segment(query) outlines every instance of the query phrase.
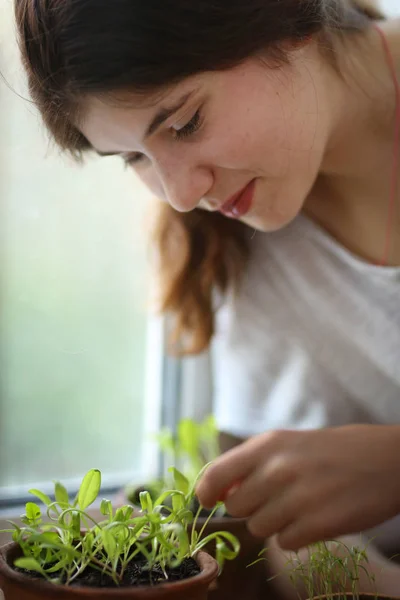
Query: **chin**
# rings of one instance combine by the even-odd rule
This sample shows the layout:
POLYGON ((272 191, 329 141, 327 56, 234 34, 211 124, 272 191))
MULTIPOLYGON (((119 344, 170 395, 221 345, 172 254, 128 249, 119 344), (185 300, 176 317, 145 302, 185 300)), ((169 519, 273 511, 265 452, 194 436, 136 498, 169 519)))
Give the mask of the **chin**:
POLYGON ((266 233, 270 233, 278 231, 284 228, 290 224, 298 215, 300 210, 289 215, 285 215, 281 214, 277 215, 268 215, 268 217, 257 216, 253 216, 249 215, 241 220, 244 223, 254 230, 266 233))
POLYGON ((254 229, 261 232, 272 233, 280 230, 292 223, 299 214, 303 208, 305 200, 308 195, 308 186, 305 186, 303 182, 296 182, 298 185, 285 185, 273 190, 269 190, 268 200, 263 202, 258 197, 251 208, 248 214, 243 216, 242 220, 245 224, 254 229))

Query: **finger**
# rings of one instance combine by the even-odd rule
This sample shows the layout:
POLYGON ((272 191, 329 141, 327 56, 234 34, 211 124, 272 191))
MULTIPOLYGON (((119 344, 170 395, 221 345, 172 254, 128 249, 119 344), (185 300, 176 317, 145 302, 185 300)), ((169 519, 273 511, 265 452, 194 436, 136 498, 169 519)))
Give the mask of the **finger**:
POLYGON ((287 489, 293 485, 297 478, 298 474, 289 462, 283 460, 279 457, 274 458, 253 471, 247 479, 243 481, 241 485, 234 489, 227 497, 225 501, 226 508, 229 514, 234 517, 249 517, 273 498, 279 496, 283 497, 287 489))
POLYGON ((356 527, 343 526, 343 523, 339 523, 334 519, 331 511, 326 509, 319 511, 317 509, 312 512, 304 513, 298 518, 293 520, 278 533, 277 540, 281 548, 285 550, 292 550, 296 551, 302 548, 321 541, 327 541, 343 536, 341 535, 356 533, 360 530, 356 527))
POLYGON ((253 470, 260 460, 260 451, 266 443, 266 433, 262 436, 258 436, 225 453, 212 464, 205 472, 196 488, 196 493, 200 502, 204 507, 209 508, 215 505, 218 501, 223 500, 225 496, 233 486, 237 485, 246 478, 253 470))
POLYGON ((313 515, 318 514, 324 504, 319 502, 320 497, 317 492, 317 488, 307 480, 294 478, 290 469, 283 471, 287 479, 279 480, 278 476, 281 471, 277 471, 275 488, 273 482, 270 487, 274 487, 274 495, 257 511, 248 519, 248 527, 251 533, 257 537, 263 537, 268 538, 280 534, 294 523, 298 523, 309 515, 313 515))
POLYGON ((269 538, 283 530, 290 525, 291 513, 286 507, 282 506, 282 500, 280 496, 278 496, 262 507, 249 518, 247 522, 247 528, 254 537, 263 538, 269 538))
POLYGON ((336 486, 336 494, 334 488, 325 483, 324 494, 318 493, 317 489, 311 490, 308 505, 303 505, 307 509, 297 513, 298 518, 293 520, 290 526, 280 533, 279 542, 284 549, 296 549, 316 542, 334 539, 347 534, 357 533, 367 529, 377 522, 376 520, 370 521, 371 514, 370 510, 379 505, 378 495, 370 499, 371 504, 366 502, 361 512, 359 508, 357 495, 349 495, 346 490, 340 494, 340 486, 336 486))

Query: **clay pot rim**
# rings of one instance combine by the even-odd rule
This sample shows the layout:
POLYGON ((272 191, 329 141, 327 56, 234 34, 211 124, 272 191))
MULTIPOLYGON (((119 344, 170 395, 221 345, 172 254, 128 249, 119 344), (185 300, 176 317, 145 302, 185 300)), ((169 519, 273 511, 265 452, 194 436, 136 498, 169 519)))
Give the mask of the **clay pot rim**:
POLYGON ((93 596, 97 598, 108 597, 112 594, 117 598, 135 598, 131 595, 136 592, 140 594, 139 598, 147 596, 156 598, 158 594, 165 594, 168 589, 171 593, 187 589, 188 591, 199 584, 209 584, 217 577, 219 569, 217 561, 205 551, 199 551, 194 558, 201 570, 197 575, 181 580, 168 583, 163 583, 153 587, 147 586, 139 586, 120 588, 73 587, 65 586, 57 586, 46 581, 31 578, 14 570, 8 562, 13 559, 19 547, 16 543, 12 542, 0 547, 0 576, 37 593, 42 592, 48 594, 56 590, 59 595, 67 600, 70 594, 74 598, 89 598, 93 596))

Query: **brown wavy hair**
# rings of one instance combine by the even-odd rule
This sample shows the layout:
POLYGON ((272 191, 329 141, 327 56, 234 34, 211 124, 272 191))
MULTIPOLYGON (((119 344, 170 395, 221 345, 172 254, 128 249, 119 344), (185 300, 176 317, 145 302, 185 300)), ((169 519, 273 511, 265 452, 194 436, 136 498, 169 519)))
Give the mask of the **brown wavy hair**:
MULTIPOLYGON (((368 27, 369 20, 382 17, 371 0, 82 0, 15 0, 15 12, 23 61, 28 77, 30 92, 49 131, 58 145, 79 159, 92 147, 76 126, 80 102, 88 94, 107 96, 116 90, 131 89, 138 93, 149 93, 199 72, 228 69, 266 49, 280 59, 285 60, 279 44, 286 39, 301 40, 317 33, 326 41, 337 34, 360 31, 368 27)), ((229 285, 239 282, 249 256, 249 238, 252 232, 243 224, 226 218, 219 214, 196 210, 190 213, 179 213, 166 204, 159 203, 156 226, 152 238, 156 246, 161 310, 174 316, 174 337, 178 351, 198 353, 207 347, 214 332, 214 291, 225 293, 229 285)))

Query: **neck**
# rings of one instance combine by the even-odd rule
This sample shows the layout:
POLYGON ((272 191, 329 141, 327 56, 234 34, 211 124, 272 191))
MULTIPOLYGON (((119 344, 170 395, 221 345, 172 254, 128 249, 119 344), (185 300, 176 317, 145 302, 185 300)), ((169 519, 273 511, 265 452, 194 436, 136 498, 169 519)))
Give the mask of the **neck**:
MULTIPOLYGON (((329 104, 331 108, 330 132, 325 155, 320 175, 305 206, 305 212, 318 222, 351 251, 368 261, 378 264, 382 259, 385 249, 392 179, 396 105, 395 85, 380 35, 374 27, 352 42, 352 48, 343 48, 339 55, 339 72, 328 71, 325 87, 329 94, 329 104)), ((400 78, 400 28, 397 22, 387 22, 381 26, 387 38, 400 78)), ((393 235, 388 263, 400 265, 400 208, 393 213, 392 231, 393 235)), ((400 195, 395 204, 400 207, 400 195)))

